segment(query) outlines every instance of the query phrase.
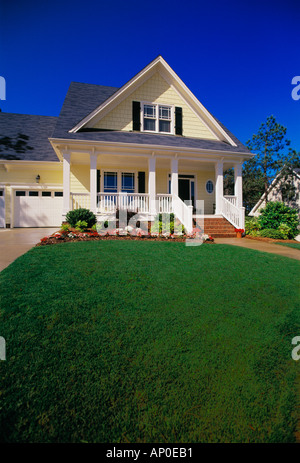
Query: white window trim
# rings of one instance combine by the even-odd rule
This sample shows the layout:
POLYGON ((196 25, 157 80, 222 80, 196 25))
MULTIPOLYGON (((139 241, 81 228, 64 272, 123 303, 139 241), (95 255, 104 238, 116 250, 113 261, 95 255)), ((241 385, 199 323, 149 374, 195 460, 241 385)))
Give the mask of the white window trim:
POLYGON ((162 103, 155 103, 146 101, 142 101, 141 104, 141 113, 140 117, 141 121, 141 131, 148 133, 154 133, 163 134, 174 135, 175 131, 175 106, 173 105, 162 103), (165 106, 170 108, 171 110, 170 131, 171 132, 165 132, 159 131, 159 106, 165 106), (147 130, 144 129, 144 105, 151 105, 156 107, 155 131, 147 130))

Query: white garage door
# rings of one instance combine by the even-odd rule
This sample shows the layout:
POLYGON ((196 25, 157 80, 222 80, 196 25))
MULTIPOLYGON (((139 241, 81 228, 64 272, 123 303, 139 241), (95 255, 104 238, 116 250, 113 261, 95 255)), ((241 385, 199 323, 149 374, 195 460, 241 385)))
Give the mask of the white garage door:
POLYGON ((43 227, 60 226, 62 222, 62 215, 63 201, 62 192, 54 190, 53 191, 45 190, 16 190, 14 196, 14 227, 43 227))
POLYGON ((5 200, 4 189, 1 189, 0 187, 0 228, 6 227, 5 226, 5 200))

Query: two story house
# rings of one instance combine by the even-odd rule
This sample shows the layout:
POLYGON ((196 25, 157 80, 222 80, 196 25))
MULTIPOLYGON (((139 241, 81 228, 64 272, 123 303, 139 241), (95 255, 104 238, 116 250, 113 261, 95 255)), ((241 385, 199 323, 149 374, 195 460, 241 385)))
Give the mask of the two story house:
POLYGON ((213 220, 224 218, 237 228, 244 228, 244 212, 242 194, 242 163, 254 155, 203 106, 160 55, 121 88, 72 82, 67 93, 59 117, 35 116, 0 113, 0 139, 6 138, 0 147, 0 227, 40 227, 59 226, 70 209, 85 207, 93 211, 99 220, 109 220, 119 209, 135 212, 141 220, 150 220, 159 212, 173 212, 189 232, 198 217, 208 217, 213 220), (223 188, 223 171, 234 167, 235 177, 235 190, 233 196, 225 196, 223 188))

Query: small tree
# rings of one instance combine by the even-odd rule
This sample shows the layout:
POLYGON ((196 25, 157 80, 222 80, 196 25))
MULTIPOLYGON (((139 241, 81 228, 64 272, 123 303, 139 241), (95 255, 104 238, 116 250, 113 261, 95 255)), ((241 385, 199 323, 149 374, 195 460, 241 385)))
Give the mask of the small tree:
POLYGON ((247 145, 250 150, 256 154, 253 162, 262 173, 264 187, 264 191, 266 195, 266 202, 267 200, 267 191, 271 182, 285 164, 288 164, 291 156, 291 150, 286 154, 286 148, 290 145, 290 141, 286 137, 286 133, 287 129, 283 126, 276 122, 275 116, 269 116, 265 123, 261 124, 257 134, 253 135, 251 140, 247 140, 247 145))

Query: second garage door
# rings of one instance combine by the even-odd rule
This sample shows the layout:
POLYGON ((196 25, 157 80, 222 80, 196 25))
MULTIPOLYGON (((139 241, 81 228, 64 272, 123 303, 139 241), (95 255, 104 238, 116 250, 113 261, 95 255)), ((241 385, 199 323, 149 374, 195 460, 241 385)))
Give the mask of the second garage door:
POLYGON ((49 227, 60 226, 62 221, 63 195, 62 191, 36 190, 16 190, 14 194, 14 227, 49 227))

